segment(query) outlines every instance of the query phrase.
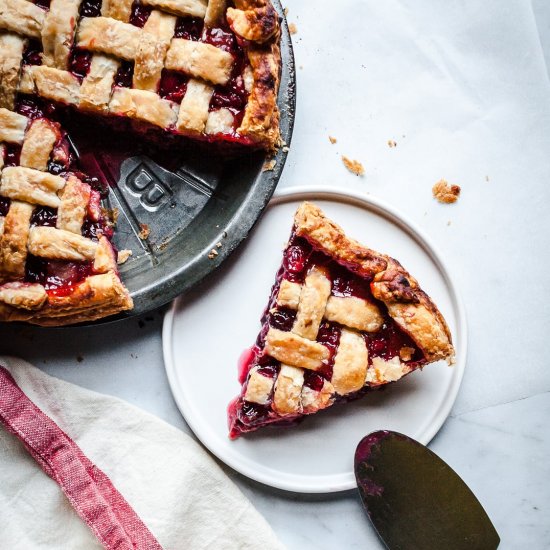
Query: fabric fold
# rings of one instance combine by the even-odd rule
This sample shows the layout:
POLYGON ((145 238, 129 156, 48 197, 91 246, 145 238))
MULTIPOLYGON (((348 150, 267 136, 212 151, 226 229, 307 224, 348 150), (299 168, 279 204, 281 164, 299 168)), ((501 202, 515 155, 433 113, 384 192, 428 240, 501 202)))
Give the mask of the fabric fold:
POLYGON ((6 516, 0 535, 0 548, 97 548, 92 531, 105 548, 171 549, 188 548, 249 548, 278 549, 282 547, 265 521, 202 448, 186 435, 158 419, 118 399, 97 394, 51 377, 15 358, 0 358, 0 390, 0 421, 6 429, 0 429, 0 507, 6 516), (30 463, 27 451, 38 462, 30 463), (91 528, 87 530, 76 514, 91 528), (60 498, 61 489, 68 498, 60 498))

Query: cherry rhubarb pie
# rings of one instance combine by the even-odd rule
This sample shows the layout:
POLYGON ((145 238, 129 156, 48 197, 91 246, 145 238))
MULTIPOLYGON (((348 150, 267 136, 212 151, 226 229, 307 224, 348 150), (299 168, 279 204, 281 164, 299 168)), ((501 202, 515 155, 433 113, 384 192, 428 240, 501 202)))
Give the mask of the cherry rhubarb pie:
POLYGON ((70 107, 79 111, 132 122, 132 128, 146 131, 153 130, 213 142, 234 142, 258 148, 273 149, 279 140, 279 115, 276 103, 280 69, 279 18, 269 0, 37 0, 0 0, 0 107, 13 109, 18 94, 26 94, 70 107))
POLYGON ((84 113, 77 124, 91 124, 91 113, 120 131, 184 137, 209 143, 235 144, 272 151, 279 142, 279 113, 276 105, 280 69, 279 18, 269 0, 0 0, 0 320, 22 320, 44 325, 60 325, 96 319, 132 308, 132 300, 117 275, 116 252, 110 243, 113 227, 99 203, 104 190, 97 180, 78 171, 66 133, 60 128, 59 119, 74 122, 75 112, 84 113))
POLYGON ((230 437, 234 438, 269 424, 292 421, 330 406, 336 402, 357 398, 369 390, 398 380, 407 374, 441 358, 453 363, 454 353, 450 332, 444 319, 431 299, 423 292, 418 283, 396 260, 372 250, 349 238, 314 205, 306 202, 301 205, 295 215, 294 227, 262 321, 262 329, 255 344, 241 366, 242 394, 228 406, 230 437))
POLYGON ((42 325, 58 325, 94 320, 132 307, 132 300, 118 277, 116 252, 111 244, 112 224, 100 206, 103 190, 98 180, 75 170, 66 134, 57 123, 45 117, 35 104, 20 104, 20 111, 29 113, 31 117, 0 107, 0 321, 27 321, 42 325))

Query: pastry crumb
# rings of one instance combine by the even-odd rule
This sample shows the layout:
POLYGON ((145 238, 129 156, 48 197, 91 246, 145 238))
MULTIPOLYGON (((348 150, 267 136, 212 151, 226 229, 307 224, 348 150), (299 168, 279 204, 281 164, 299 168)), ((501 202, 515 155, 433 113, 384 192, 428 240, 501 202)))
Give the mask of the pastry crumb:
POLYGON ((218 255, 218 251, 216 249, 212 249, 208 255, 209 260, 210 259, 213 259, 217 257, 218 255))
POLYGON ((289 8, 287 7, 285 7, 283 11, 283 12, 286 18, 286 16, 287 16, 289 12, 289 8))
POLYGON ((262 170, 263 172, 268 171, 273 171, 275 167, 276 163, 276 160, 274 159, 270 159, 272 160, 266 160, 263 166, 262 170))
POLYGON ((336 144, 337 142, 337 138, 334 137, 329 135, 328 138, 331 144, 336 144))
POLYGON ((404 361, 410 361, 414 355, 415 349, 411 347, 405 346, 400 349, 399 354, 401 360, 404 361))
POLYGON ((290 23, 288 26, 290 34, 292 35, 297 34, 298 30, 297 27, 295 23, 290 23))
POLYGON ((290 148, 288 146, 284 146, 283 148, 282 146, 282 150, 284 153, 288 153, 290 150, 290 148))
POLYGON ((397 147, 397 142, 394 140, 388 140, 388 142, 387 143, 390 148, 394 148, 397 147))
POLYGON ((117 264, 121 265, 125 263, 133 253, 132 250, 126 249, 118 251, 117 264))
POLYGON ((220 242, 219 241, 216 245, 217 248, 221 248, 222 247, 222 243, 220 242))
POLYGON ((138 236, 141 240, 145 240, 149 237, 150 233, 150 229, 148 225, 149 224, 140 223, 140 231, 138 235, 138 236))
POLYGON ((440 179, 432 188, 433 197, 441 203, 449 204, 456 202, 460 194, 461 190, 460 186, 456 185, 451 185, 444 179, 440 179))
POLYGON ((352 160, 342 154, 342 161, 345 166, 349 171, 358 176, 363 176, 365 171, 363 166, 360 162, 356 160, 352 160))

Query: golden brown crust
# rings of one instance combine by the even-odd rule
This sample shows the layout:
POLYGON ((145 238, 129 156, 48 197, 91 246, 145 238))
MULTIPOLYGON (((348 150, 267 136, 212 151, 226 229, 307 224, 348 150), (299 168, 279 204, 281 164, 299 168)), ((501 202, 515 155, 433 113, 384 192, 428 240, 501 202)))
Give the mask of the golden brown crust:
MULTIPOLYGON (((0 217, 0 321, 26 321, 34 324, 55 326, 90 321, 132 308, 132 299, 118 277, 115 252, 107 237, 100 234, 97 242, 82 235, 82 229, 87 214, 91 220, 99 221, 99 216, 91 213, 90 197, 93 189, 70 172, 61 177, 47 172, 48 162, 60 132, 57 125, 44 119, 37 119, 29 125, 26 117, 0 108, 0 118, 16 123, 23 135, 12 132, 3 135, 7 142, 22 143, 21 166, 0 167, 0 196, 11 198, 6 215, 0 217), (87 262, 92 274, 75 284, 72 289, 68 286, 57 291, 35 282, 25 281, 27 254, 62 263, 68 261, 87 262), (46 205, 57 209, 56 227, 31 224, 35 205, 46 205)), ((64 267, 60 266, 60 279, 64 277, 64 267)))
POLYGON ((374 251, 349 238, 339 226, 324 216, 320 208, 308 202, 304 202, 296 212, 294 220, 296 234, 304 237, 320 249, 360 275, 367 277, 371 277, 385 269, 387 265, 387 259, 374 251))
POLYGON ((405 332, 407 332, 420 348, 429 362, 440 359, 453 360, 454 352, 451 335, 445 320, 434 303, 420 287, 417 281, 393 258, 374 251, 347 237, 342 229, 326 217, 318 207, 305 201, 298 209, 295 216, 295 228, 296 234, 304 237, 316 247, 334 258, 352 271, 372 280, 371 289, 373 296, 385 304, 389 314, 405 332))
POLYGON ((235 33, 246 40, 262 44, 273 37, 279 32, 278 18, 277 13, 270 3, 263 6, 245 10, 230 8, 227 11, 227 19, 230 26, 235 33))
POLYGON ((238 129, 238 133, 249 138, 257 144, 270 150, 274 150, 280 140, 279 125, 280 114, 277 105, 277 98, 280 80, 281 64, 280 41, 280 27, 277 14, 269 0, 238 0, 234 3, 237 9, 228 8, 227 19, 233 31, 245 41, 248 59, 252 70, 253 82, 244 116, 241 125, 238 129))
POLYGON ((80 283, 70 295, 58 296, 50 293, 41 308, 36 311, 25 310, 0 301, 0 321, 25 321, 29 323, 44 326, 56 326, 88 322, 132 308, 133 302, 128 292, 120 281, 117 274, 111 272, 103 274, 90 276, 80 283))
MULTIPOLYGON (((147 0, 146 4, 161 8, 154 11, 142 29, 128 22, 128 2, 108 2, 99 17, 81 17, 76 28, 66 0, 53 0, 43 26, 33 15, 44 15, 45 11, 22 0, 6 0, 9 5, 9 13, 0 15, 0 25, 26 36, 41 37, 45 47, 43 65, 25 66, 21 73, 22 38, 3 38, 1 44, 9 53, 8 60, 0 64, 0 105, 12 107, 15 92, 39 95, 51 100, 73 106, 78 110, 91 111, 137 119, 162 129, 191 137, 208 137, 209 133, 236 136, 240 142, 273 151, 280 141, 277 99, 281 66, 279 17, 270 0, 237 0, 234 7, 227 8, 224 0, 201 1, 147 0), (239 127, 235 128, 235 120, 224 113, 226 124, 220 125, 214 108, 212 124, 196 128, 197 124, 184 125, 185 115, 178 122, 178 104, 160 97, 158 89, 163 69, 174 70, 205 81, 209 85, 226 85, 232 74, 234 58, 229 52, 206 41, 197 41, 174 37, 177 15, 192 15, 205 18, 206 28, 220 24, 222 18, 226 18, 248 60, 243 76, 249 96, 239 127), (69 69, 69 54, 73 45, 73 34, 75 44, 93 54, 89 73, 81 83, 69 69), (120 59, 134 62, 133 88, 123 88, 112 85, 120 59)), ((191 121, 202 120, 209 113, 207 104, 191 121)))

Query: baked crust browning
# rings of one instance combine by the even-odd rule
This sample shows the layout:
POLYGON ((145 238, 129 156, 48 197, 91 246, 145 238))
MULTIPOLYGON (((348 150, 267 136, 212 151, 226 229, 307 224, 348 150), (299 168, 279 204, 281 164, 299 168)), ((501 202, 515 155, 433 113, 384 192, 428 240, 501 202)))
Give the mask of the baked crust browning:
MULTIPOLYGON (((59 176, 47 171, 50 158, 55 155, 55 148, 62 134, 58 124, 42 118, 29 121, 26 117, 0 107, 0 119, 8 122, 9 130, 0 136, 3 142, 21 144, 20 166, 5 166, 0 162, 0 196, 7 211, 0 215, 0 321, 22 321, 45 326, 53 326, 90 321, 132 308, 132 299, 118 276, 115 251, 109 240, 103 233, 107 222, 101 222, 93 234, 82 231, 87 222, 100 223, 102 216, 99 210, 99 194, 68 168, 59 176), (55 209, 55 223, 40 224, 43 207, 55 209), (30 261, 46 262, 45 267, 28 267, 30 261)), ((3 161, 4 147, 0 142, 0 160, 3 161)))
POLYGON ((387 265, 387 259, 383 256, 347 236, 340 226, 329 220, 317 206, 308 202, 303 202, 297 211, 294 220, 296 234, 305 238, 322 251, 331 256, 351 270, 364 277, 371 277, 385 269, 387 265))
POLYGON ((0 0, 0 45, 5 52, 0 63, 0 105, 12 109, 17 92, 35 95, 85 111, 91 111, 108 116, 124 116, 142 121, 162 130, 195 138, 209 138, 218 133, 221 141, 225 139, 273 151, 280 141, 277 102, 281 65, 280 46, 280 27, 278 14, 269 0, 238 0, 233 8, 227 8, 225 0, 147 0, 146 4, 154 8, 143 28, 130 23, 131 3, 125 0, 103 1, 101 15, 94 17, 78 17, 78 4, 68 0, 51 0, 49 11, 24 0, 0 0), (159 90, 163 70, 172 70, 188 77, 199 79, 210 86, 225 85, 234 77, 235 56, 220 45, 208 42, 209 28, 220 26, 225 29, 226 19, 248 61, 242 75, 248 96, 240 122, 236 121, 229 110, 211 107, 208 96, 206 108, 199 101, 196 113, 189 113, 193 100, 181 104, 186 108, 178 118, 179 102, 167 101, 159 90), (175 35, 177 16, 204 18, 203 36, 198 40, 183 39, 175 35), (77 78, 70 68, 71 52, 75 46, 91 54, 90 68, 82 80, 77 78), (44 49, 41 65, 27 65, 23 59, 24 46, 28 38, 41 39, 44 49), (131 88, 121 87, 114 82, 121 60, 135 63, 131 88), (190 126, 184 124, 189 118, 190 126))
POLYGON ((255 42, 262 44, 275 36, 279 31, 279 26, 277 13, 270 3, 252 2, 236 2, 249 9, 242 9, 228 8, 227 13, 227 19, 230 26, 234 32, 246 40, 255 42))
MULTIPOLYGON (((50 292, 38 310, 23 309, 22 306, 14 307, 3 297, 6 293, 4 288, 12 282, 0 287, 0 321, 25 321, 29 323, 44 326, 56 326, 86 322, 90 322, 122 311, 131 309, 133 305, 132 300, 128 292, 114 272, 90 276, 77 285, 71 294, 64 296, 57 296, 50 292)), ((14 304, 15 298, 10 296, 10 302, 14 304)), ((38 293, 39 289, 33 288, 34 292, 38 293)), ((40 288, 42 285, 33 285, 40 288)))
POLYGON ((445 359, 452 363, 454 359, 454 351, 450 331, 445 320, 437 307, 429 297, 420 287, 417 281, 395 260, 388 258, 389 264, 386 270, 376 275, 371 285, 373 296, 386 304, 390 315, 404 331, 408 333, 422 350, 429 361, 445 359))
POLYGON ((437 307, 430 298, 421 288, 418 283, 399 262, 388 256, 372 250, 349 238, 339 226, 325 217, 321 209, 309 202, 304 202, 298 209, 295 216, 295 233, 305 238, 314 246, 327 254, 352 271, 371 280, 371 291, 374 297, 385 304, 389 314, 404 331, 413 339, 423 352, 428 361, 445 359, 449 362, 454 362, 454 349, 450 332, 446 322, 437 307))
POLYGON ((280 41, 280 27, 277 14, 269 0, 236 0, 234 9, 230 7, 227 11, 227 19, 234 33, 249 44, 246 48, 248 58, 252 71, 253 81, 242 123, 237 132, 270 150, 274 150, 280 141, 279 124, 280 115, 277 105, 277 98, 280 80, 281 64, 280 41))

